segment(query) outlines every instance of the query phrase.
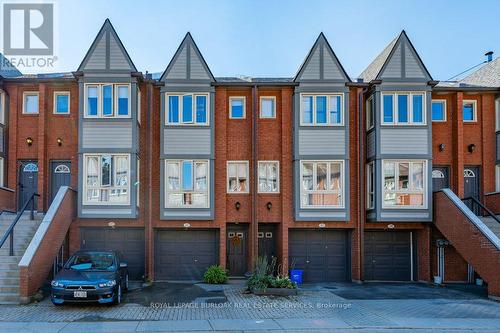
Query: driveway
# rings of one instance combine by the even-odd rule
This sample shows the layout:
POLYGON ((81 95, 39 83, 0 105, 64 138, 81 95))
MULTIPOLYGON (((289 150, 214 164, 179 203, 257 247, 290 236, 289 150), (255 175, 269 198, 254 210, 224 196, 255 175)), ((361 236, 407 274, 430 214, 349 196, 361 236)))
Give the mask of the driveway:
POLYGON ((48 300, 24 306, 14 305, 0 305, 0 331, 19 332, 33 331, 62 332, 118 332, 227 331, 283 330, 300 332, 309 330, 324 331, 339 329, 343 331, 380 332, 410 332, 414 331, 429 332, 462 332, 483 331, 498 332, 500 327, 500 303, 488 300, 484 295, 484 291, 475 289, 468 290, 441 288, 420 284, 342 284, 304 285, 297 296, 285 297, 261 297, 244 293, 244 286, 240 283, 232 283, 222 286, 212 286, 201 284, 160 284, 131 292, 120 306, 72 306, 54 307, 48 300))

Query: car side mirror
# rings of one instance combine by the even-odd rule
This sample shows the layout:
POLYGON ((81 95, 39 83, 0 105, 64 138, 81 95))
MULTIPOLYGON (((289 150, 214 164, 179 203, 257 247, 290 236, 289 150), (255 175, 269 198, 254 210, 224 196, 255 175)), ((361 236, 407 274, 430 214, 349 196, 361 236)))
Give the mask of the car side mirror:
POLYGON ((121 262, 119 266, 121 268, 127 268, 128 266, 129 265, 125 262, 121 262))

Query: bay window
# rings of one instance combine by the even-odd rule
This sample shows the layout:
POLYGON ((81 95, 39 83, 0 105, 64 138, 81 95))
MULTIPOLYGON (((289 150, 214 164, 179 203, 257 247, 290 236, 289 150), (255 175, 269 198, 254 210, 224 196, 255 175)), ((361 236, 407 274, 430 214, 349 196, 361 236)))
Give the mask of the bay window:
POLYGON ((227 189, 228 193, 248 193, 249 191, 248 171, 249 167, 248 165, 248 161, 227 161, 227 189))
POLYGON ((383 208, 400 208, 404 207, 413 208, 426 208, 426 190, 427 186, 426 175, 426 171, 427 161, 403 161, 383 160, 383 208))
POLYGON ((367 209, 373 209, 375 205, 375 162, 371 162, 367 164, 367 205, 366 203, 367 209))
POLYGON ((343 192, 344 192, 344 161, 301 161, 300 169, 301 189, 300 197, 302 208, 343 208, 344 204, 343 192))
POLYGON ((165 177, 165 194, 166 207, 171 208, 209 208, 208 180, 209 168, 208 160, 166 160, 165 177))
POLYGON ((366 126, 367 130, 369 130, 374 127, 375 119, 375 110, 374 99, 375 98, 371 97, 366 101, 366 126))
POLYGON ((412 125, 421 125, 425 124, 425 92, 402 92, 394 93, 382 93, 382 116, 383 124, 412 125))
POLYGON ((129 194, 130 160, 130 155, 126 154, 84 154, 84 204, 89 205, 97 205, 101 204, 118 205, 129 204, 130 200, 129 194))
POLYGON ((85 105, 85 118, 126 118, 130 117, 130 84, 85 84, 85 91, 86 98, 85 105))
POLYGON ((306 126, 336 126, 343 125, 343 95, 339 94, 311 95, 302 94, 301 97, 300 109, 301 117, 301 125, 306 126))
POLYGON ((181 125, 185 124, 202 125, 208 125, 208 94, 166 94, 165 107, 166 113, 165 117, 167 125, 181 125))
POLYGON ((258 161, 258 177, 259 181, 258 185, 259 193, 275 193, 279 192, 279 162, 275 161, 258 161))
POLYGON ((5 96, 3 92, 4 91, 0 91, 0 124, 5 124, 5 96))

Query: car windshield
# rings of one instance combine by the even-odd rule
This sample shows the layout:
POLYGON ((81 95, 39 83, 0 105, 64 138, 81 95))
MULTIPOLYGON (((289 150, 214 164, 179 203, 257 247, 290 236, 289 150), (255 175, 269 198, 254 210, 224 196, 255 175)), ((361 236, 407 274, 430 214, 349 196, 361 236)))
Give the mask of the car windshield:
POLYGON ((112 253, 98 252, 87 252, 81 253, 75 255, 70 259, 66 265, 66 268, 74 270, 107 270, 111 271, 115 269, 115 265, 114 256, 112 253))

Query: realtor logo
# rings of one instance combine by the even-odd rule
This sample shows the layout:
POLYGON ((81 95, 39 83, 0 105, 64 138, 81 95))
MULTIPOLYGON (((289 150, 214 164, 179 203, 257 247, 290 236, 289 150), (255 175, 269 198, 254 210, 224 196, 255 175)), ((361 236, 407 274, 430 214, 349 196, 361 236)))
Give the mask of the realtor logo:
POLYGON ((54 49, 54 12, 52 3, 11 3, 3 5, 3 54, 9 56, 42 56, 53 55, 54 49))

